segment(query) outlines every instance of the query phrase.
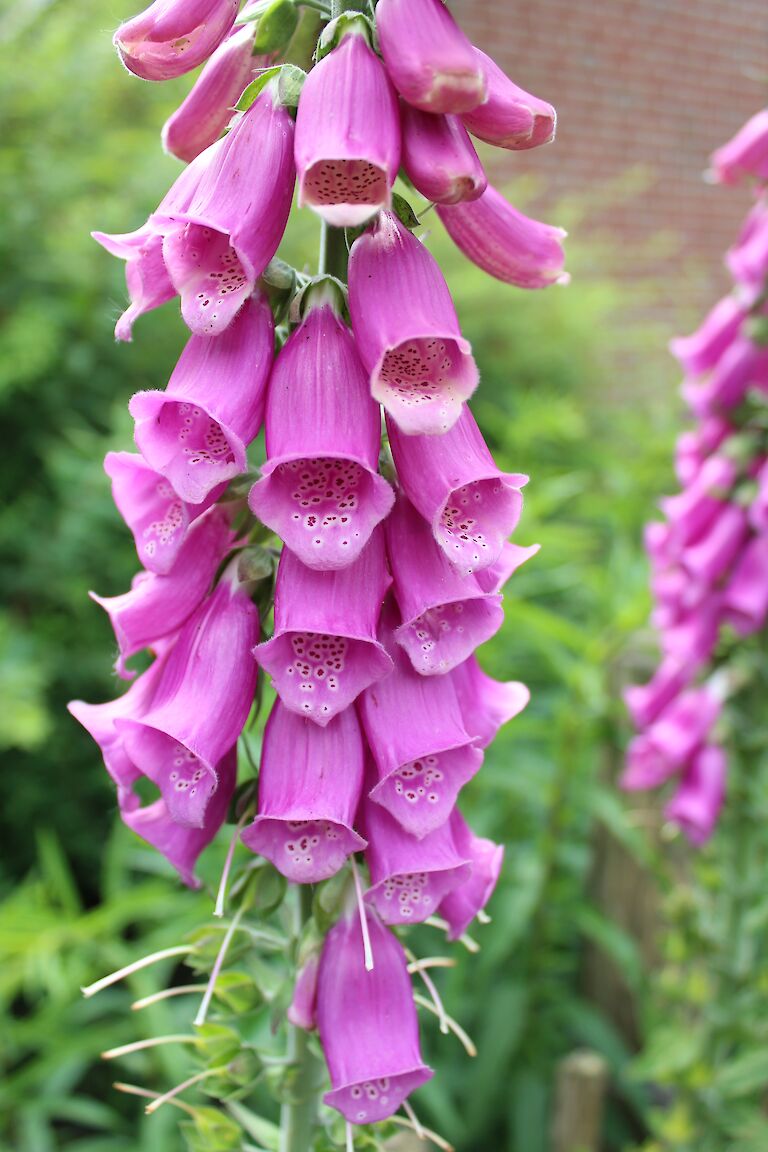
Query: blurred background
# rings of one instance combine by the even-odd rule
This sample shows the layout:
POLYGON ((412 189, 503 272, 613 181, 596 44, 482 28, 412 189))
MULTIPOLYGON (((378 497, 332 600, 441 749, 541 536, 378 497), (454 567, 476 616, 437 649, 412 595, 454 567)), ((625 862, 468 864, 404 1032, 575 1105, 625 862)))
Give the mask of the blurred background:
MULTIPOLYGON (((768 891, 768 770, 765 731, 751 731, 734 757, 726 814, 710 846, 696 854, 664 824, 655 799, 623 798, 614 787, 628 733, 620 689, 650 674, 655 658, 640 532, 661 494, 675 489, 670 452, 683 417, 667 341, 690 329, 726 284, 720 259, 749 203, 744 190, 708 187, 701 179, 708 155, 765 102, 768 11, 761 0, 538 0, 537 4, 460 0, 452 7, 466 29, 520 83, 558 106, 558 141, 540 152, 494 157, 494 178, 519 207, 568 228, 571 287, 526 294, 489 281, 451 249, 436 219, 429 244, 444 266, 484 377, 474 409, 502 468, 531 473, 519 541, 543 546, 508 588, 505 629, 482 653, 490 673, 530 684, 533 703, 498 739, 467 795, 469 814, 482 832, 508 844, 505 868, 478 956, 465 956, 441 984, 447 1006, 479 1045, 475 1061, 425 1022, 426 1053, 440 1074, 416 1099, 420 1112, 462 1152, 566 1152, 570 1100, 591 1101, 582 1152, 764 1152, 768 1145, 768 891)), ((0 825, 0 1147, 15 1152, 179 1152, 183 1146, 171 1108, 147 1119, 137 1102, 115 1095, 98 1051, 175 1025, 172 1004, 131 1017, 128 990, 81 1001, 78 986, 151 950, 177 942, 210 915, 210 894, 183 891, 162 862, 117 824, 114 796, 93 743, 64 710, 68 699, 105 700, 115 695, 112 631, 86 591, 110 595, 126 590, 137 565, 131 542, 112 504, 101 462, 106 451, 132 445, 126 402, 136 389, 163 387, 185 337, 173 303, 139 321, 134 344, 115 346, 111 330, 125 298, 123 267, 90 241, 89 230, 129 231, 143 222, 179 169, 159 148, 159 127, 192 82, 145 85, 123 73, 110 46, 112 30, 127 13, 112 0, 5 0, 0 7, 0 262, 0 406, 4 439, 0 517, 0 749, 5 763, 0 825)), ((119 1075, 165 1088, 187 1074, 183 1055, 162 1049, 133 1056, 119 1075)), ((286 254, 302 263, 316 245, 316 222, 301 216, 286 254)), ((171 969, 136 978, 133 995, 163 986, 171 969)), ((222 858, 214 853, 205 875, 214 880, 222 858)))

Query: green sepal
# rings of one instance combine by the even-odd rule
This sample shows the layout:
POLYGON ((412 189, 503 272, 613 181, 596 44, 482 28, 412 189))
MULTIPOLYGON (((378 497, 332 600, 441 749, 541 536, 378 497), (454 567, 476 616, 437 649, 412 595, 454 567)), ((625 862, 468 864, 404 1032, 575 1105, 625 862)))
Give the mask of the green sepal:
POLYGON ((242 26, 249 23, 252 23, 260 19, 265 10, 270 6, 273 0, 261 0, 261 2, 243 9, 237 16, 235 20, 235 26, 242 26))
POLYGON ((229 824, 236 824, 248 806, 256 801, 256 782, 252 777, 240 783, 236 788, 229 806, 226 821, 229 824))
POLYGON ((315 922, 320 933, 324 935, 331 928, 338 918, 344 906, 352 880, 351 872, 347 869, 343 869, 334 876, 315 887, 312 909, 315 922))
POLYGON ((226 1106, 229 1113, 238 1123, 246 1134, 257 1141, 271 1152, 277 1152, 280 1145, 280 1129, 270 1121, 257 1115, 240 1103, 228 1103, 226 1106))
POLYGON ((363 35, 370 47, 374 42, 374 28, 370 20, 361 12, 350 11, 341 13, 338 17, 328 23, 320 34, 315 54, 315 61, 319 62, 339 45, 346 35, 352 34, 363 35))
MULTIPOLYGON (((218 956, 226 926, 224 922, 215 926, 205 924, 187 935, 187 939, 194 947, 194 951, 185 957, 185 964, 198 974, 209 974, 218 956)), ((229 965, 241 959, 252 949, 253 945, 247 934, 243 932, 235 932, 227 953, 226 962, 229 965)))
POLYGON ((283 901, 287 887, 287 882, 284 876, 271 864, 264 862, 262 866, 253 872, 247 881, 244 897, 253 911, 266 916, 275 910, 283 901))
POLYGON ((237 1031, 223 1024, 207 1022, 196 1027, 198 1039, 197 1047, 201 1058, 209 1068, 223 1068, 238 1056, 242 1048, 240 1036, 237 1031))
POLYGON ((294 109, 298 107, 301 92, 307 77, 306 72, 295 64, 287 63, 282 65, 278 82, 278 99, 283 106, 294 109))
POLYGON ((346 286, 340 279, 328 274, 323 274, 314 278, 301 289, 294 297, 291 308, 291 322, 297 324, 304 318, 310 305, 317 306, 329 305, 336 314, 349 323, 348 294, 346 286))
POLYGON ((239 970, 220 972, 216 985, 215 996, 234 1014, 241 1016, 258 1008, 264 1003, 264 997, 260 989, 250 974, 239 970))
POLYGON ((259 74, 245 89, 235 106, 235 111, 244 112, 248 110, 268 84, 278 76, 282 68, 282 64, 266 69, 259 74))
POLYGON ((402 195, 392 192, 392 211, 404 226, 411 232, 420 226, 420 222, 414 210, 408 201, 402 195))
POLYGON ((254 584, 266 580, 271 580, 276 570, 278 557, 273 550, 260 544, 250 544, 240 552, 238 559, 238 578, 241 582, 254 584))
POLYGON ((192 1152, 239 1152, 242 1140, 242 1130, 235 1120, 219 1109, 202 1105, 194 1109, 194 1120, 183 1122, 180 1126, 184 1134, 188 1149, 192 1152))
POLYGON ((759 486, 756 480, 750 479, 746 479, 737 484, 730 495, 731 502, 742 507, 749 507, 754 501, 758 495, 759 491, 759 486))
POLYGON ((270 55, 280 53, 287 47, 295 32, 298 25, 299 15, 296 7, 292 0, 273 0, 258 18, 253 49, 254 55, 270 55))
POLYGON ((745 320, 743 329, 744 333, 750 341, 760 347, 768 347, 768 316, 760 316, 752 315, 745 320))

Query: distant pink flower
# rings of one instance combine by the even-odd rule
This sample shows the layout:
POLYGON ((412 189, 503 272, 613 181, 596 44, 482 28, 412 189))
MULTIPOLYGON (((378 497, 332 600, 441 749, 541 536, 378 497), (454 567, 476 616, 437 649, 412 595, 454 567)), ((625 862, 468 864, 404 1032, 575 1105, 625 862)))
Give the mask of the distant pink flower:
POLYGON ((725 796, 725 787, 727 771, 727 759, 724 750, 718 746, 712 745, 702 749, 688 768, 675 794, 665 808, 666 818, 680 825, 684 833, 693 844, 699 846, 706 842, 713 833, 725 796))
POLYGON ((764 109, 756 114, 724 145, 713 153, 711 160, 711 170, 714 179, 724 184, 737 184, 744 176, 753 177, 762 181, 768 180, 768 109, 764 109))

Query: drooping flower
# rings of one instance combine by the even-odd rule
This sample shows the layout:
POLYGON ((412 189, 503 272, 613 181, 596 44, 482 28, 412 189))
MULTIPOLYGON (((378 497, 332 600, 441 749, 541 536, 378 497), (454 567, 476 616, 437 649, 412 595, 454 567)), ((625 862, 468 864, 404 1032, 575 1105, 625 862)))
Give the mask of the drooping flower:
POLYGON ((475 149, 459 117, 423 112, 402 101, 401 112, 403 155, 403 166, 409 179, 419 193, 434 203, 453 204, 478 198, 487 188, 487 178, 475 149))
POLYGON ((514 84, 489 56, 474 48, 487 79, 488 93, 486 101, 462 115, 463 124, 475 137, 495 146, 513 150, 528 149, 548 143, 554 139, 556 127, 556 112, 551 105, 514 84))
POLYGON ((393 661, 394 668, 390 675, 364 692, 360 698, 359 710, 376 769, 370 791, 371 800, 387 809, 398 822, 414 836, 423 837, 446 822, 454 805, 459 790, 481 767, 483 756, 463 724, 461 709, 453 682, 446 676, 424 677, 415 672, 406 654, 395 641, 396 614, 391 604, 386 607, 379 633, 393 661))
POLYGON ((237 119, 226 136, 201 154, 195 164, 209 156, 202 176, 186 208, 167 208, 154 214, 154 222, 164 233, 162 252, 168 275, 181 299, 182 316, 193 334, 218 336, 234 318, 277 250, 290 212, 295 176, 293 154, 294 123, 287 109, 280 103, 276 78, 269 81, 247 111, 237 119))
POLYGON ((376 803, 365 801, 362 808, 361 827, 368 841, 366 856, 372 884, 365 893, 365 900, 373 906, 385 924, 402 924, 422 922, 435 913, 445 896, 467 880, 471 873, 472 861, 457 847, 449 820, 423 837, 417 838, 406 831, 388 811, 376 803))
POLYGON ((224 332, 216 336, 191 335, 165 390, 135 393, 128 407, 136 422, 135 441, 148 464, 168 480, 183 501, 195 504, 205 501, 213 490, 247 469, 246 448, 255 437, 263 421, 267 383, 272 363, 274 344, 274 330, 271 310, 265 298, 258 293, 250 297, 224 332))
POLYGON ((517 681, 500 682, 496 680, 483 671, 474 655, 457 667, 450 674, 461 707, 462 719, 465 729, 481 748, 485 748, 492 742, 500 728, 522 712, 530 701, 530 692, 526 685, 517 681))
POLYGON ((323 727, 292 713, 277 699, 266 725, 259 778, 258 814, 252 824, 241 833, 242 840, 250 849, 268 858, 283 875, 295 883, 317 883, 330 877, 340 869, 349 855, 366 848, 366 841, 352 828, 362 789, 364 758, 364 746, 354 709, 346 709, 323 727))
POLYGON ((124 452, 109 452, 105 458, 104 469, 112 481, 113 498, 118 509, 133 535, 138 555, 144 568, 159 575, 165 575, 171 571, 177 559, 192 522, 206 512, 222 494, 223 488, 219 487, 210 492, 206 500, 196 505, 187 504, 180 498, 166 478, 150 468, 139 454, 124 452))
POLYGON ((763 109, 746 122, 731 140, 714 152, 711 158, 711 176, 719 182, 726 184, 736 184, 745 177, 753 177, 760 181, 768 181, 768 109, 763 109))
POLYGON ((704 743, 721 710, 721 701, 715 693, 703 686, 686 690, 665 707, 648 729, 630 742, 627 754, 627 766, 621 780, 621 786, 628 790, 645 789, 657 786, 685 767, 691 758, 704 743))
POLYGON ((564 257, 562 241, 567 234, 564 230, 529 218, 513 206, 490 184, 479 199, 454 205, 437 205, 436 211, 454 243, 470 260, 488 274, 502 281, 526 289, 535 289, 568 282, 569 276, 563 271, 564 257))
POLYGON ((466 659, 475 649, 498 631, 504 620, 501 595, 487 593, 473 575, 461 576, 435 542, 430 525, 423 519, 408 500, 401 493, 386 523, 388 555, 394 579, 394 591, 402 621, 395 633, 395 639, 406 651, 415 670, 422 675, 444 674, 466 659))
POLYGON ((746 309, 733 293, 729 293, 715 304, 697 330, 689 336, 675 338, 670 343, 670 350, 680 363, 687 376, 693 377, 700 376, 712 369, 736 337, 746 317, 746 309))
POLYGON ((763 629, 768 615, 768 535, 759 535, 752 538, 743 550, 724 589, 722 604, 723 617, 740 635, 745 636, 763 629))
POLYGON ((460 938, 480 911, 486 907, 496 886, 504 857, 504 847, 488 839, 476 836, 457 808, 451 816, 451 828, 456 846, 460 853, 472 862, 472 868, 469 877, 445 896, 439 905, 439 915, 449 923, 448 939, 453 940, 460 938))
POLYGON ((379 0, 376 11, 376 26, 383 57, 393 83, 407 102, 424 111, 440 113, 464 113, 483 103, 487 97, 487 84, 482 61, 441 0, 379 0))
POLYGON ((324 1095, 324 1102, 342 1113, 352 1124, 374 1123, 395 1114, 409 1094, 433 1076, 432 1070, 423 1064, 419 1045, 418 1022, 405 955, 397 938, 385 928, 372 910, 366 913, 375 964, 371 972, 365 969, 362 937, 356 912, 352 908, 335 924, 325 939, 318 975, 317 1000, 317 1024, 331 1080, 331 1091, 324 1095))
POLYGON ((296 978, 292 1000, 286 1012, 287 1018, 291 1024, 306 1031, 310 1031, 317 1027, 317 988, 320 958, 318 952, 311 952, 299 969, 296 978))
POLYGON ((162 797, 144 806, 133 793, 131 802, 121 807, 121 818, 128 827, 162 854, 178 872, 183 882, 189 887, 198 888, 201 882, 195 877, 195 865, 202 852, 212 842, 225 820, 235 790, 237 763, 236 749, 232 748, 216 766, 217 786, 207 805, 202 826, 192 827, 178 823, 171 818, 166 802, 162 797))
POLYGON ((156 217, 163 218, 165 214, 184 211, 190 203, 203 172, 215 153, 215 146, 202 154, 182 171, 156 210, 141 227, 130 233, 112 234, 95 231, 90 235, 111 254, 126 261, 126 280, 129 296, 129 306, 118 319, 115 329, 115 338, 120 341, 131 341, 133 325, 138 317, 172 299, 177 293, 168 273, 163 256, 163 236, 156 217))
POLYGON ((342 568, 358 557, 376 526, 389 512, 395 497, 389 484, 378 473, 380 418, 351 334, 339 315, 340 304, 332 283, 327 280, 312 287, 304 299, 305 315, 278 356, 269 385, 266 415, 266 460, 260 480, 252 487, 248 501, 254 514, 279 535, 304 564, 322 571, 342 568))
POLYGON ((691 842, 698 846, 706 842, 713 833, 725 796, 725 787, 727 772, 727 758, 723 749, 716 745, 710 745, 700 750, 687 769, 676 792, 665 808, 665 817, 678 824, 691 842))
POLYGON ((254 23, 250 22, 223 41, 209 59, 192 88, 177 110, 166 121, 162 130, 162 143, 165 151, 186 162, 191 161, 218 139, 233 116, 234 106, 257 70, 267 65, 268 57, 253 55, 254 23))
POLYGON ((284 549, 279 563, 275 593, 275 623, 273 637, 255 648, 254 657, 270 676, 286 708, 323 726, 354 701, 363 689, 387 676, 393 667, 391 659, 377 639, 377 625, 384 596, 390 583, 381 528, 377 528, 358 559, 339 571, 318 571, 308 568, 288 549, 284 549))
POLYGON ((406 496, 431 526, 435 539, 453 565, 465 575, 490 567, 499 559, 506 539, 517 525, 522 507, 521 489, 528 481, 525 475, 503 473, 498 469, 468 408, 464 407, 459 420, 442 436, 411 436, 404 434, 389 416, 387 422, 390 444, 400 483, 406 496))
POLYGON ((434 256, 390 213, 381 213, 372 228, 355 241, 349 257, 349 305, 355 337, 363 364, 371 377, 371 393, 406 434, 441 434, 453 426, 463 410, 463 403, 476 389, 479 376, 469 343, 462 337, 450 293, 434 256))
POLYGON ((238 580, 234 560, 210 596, 185 623, 167 657, 149 710, 139 719, 120 719, 115 722, 129 756, 138 769, 158 786, 173 821, 195 827, 202 827, 206 806, 217 785, 216 764, 237 741, 252 705, 256 681, 256 667, 250 652, 258 638, 258 612, 238 580))
POLYGON ((232 27, 237 13, 238 0, 155 0, 146 10, 120 25, 112 40, 127 70, 145 80, 160 81, 175 78, 197 67, 213 52, 232 27))
POLYGON ((391 192, 400 164, 400 129, 397 96, 382 64, 368 43, 367 22, 362 19, 345 23, 339 44, 317 62, 303 85, 296 119, 295 158, 299 184, 298 197, 299 206, 310 206, 329 224, 339 227, 356 227, 391 204, 391 192))
POLYGON ((108 612, 120 650, 115 669, 122 678, 131 679, 134 674, 126 670, 126 660, 143 649, 151 647, 158 640, 175 634, 200 604, 208 591, 218 568, 234 539, 228 516, 215 506, 193 523, 182 544, 172 571, 165 576, 146 571, 138 573, 129 592, 114 597, 104 598, 91 593, 91 598, 108 612))

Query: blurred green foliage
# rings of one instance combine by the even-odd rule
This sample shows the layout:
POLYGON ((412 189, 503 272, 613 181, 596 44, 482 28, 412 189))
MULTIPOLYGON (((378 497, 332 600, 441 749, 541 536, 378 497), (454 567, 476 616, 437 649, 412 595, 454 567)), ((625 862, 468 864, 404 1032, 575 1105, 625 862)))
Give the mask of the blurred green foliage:
MULTIPOLYGON (((626 655, 649 610, 639 534, 658 494, 672 485, 670 451, 676 416, 673 370, 662 349, 676 323, 654 310, 656 287, 610 276, 612 254, 595 242, 570 245, 571 288, 526 295, 488 282, 437 234, 429 241, 444 264, 484 375, 475 410, 502 467, 532 474, 519 539, 544 546, 509 586, 505 630, 482 654, 489 672, 531 685, 532 706, 499 737, 466 797, 469 814, 481 831, 508 844, 506 864, 479 955, 459 954, 457 968, 438 978, 449 1009, 478 1042, 474 1062, 425 1019, 425 1047, 439 1074, 416 1098, 420 1113, 462 1151, 544 1152, 549 1146, 555 1064, 577 1045, 599 1050, 612 1072, 605 1148, 651 1152, 764 1152, 767 1131, 760 1100, 768 1077, 768 1040, 763 1022, 768 905, 764 894, 766 765, 755 771, 765 733, 743 750, 723 829, 701 857, 649 847, 612 786, 624 736, 619 684, 649 655, 626 655), (667 894, 660 921, 661 969, 645 972, 636 943, 594 899, 592 877, 597 836, 611 836, 667 894), (584 994, 583 967, 588 948, 619 975, 649 1038, 643 1054, 633 1059, 631 1036, 584 994)), ((105 616, 86 599, 89 586, 109 595, 128 587, 136 556, 111 502, 100 462, 106 449, 131 445, 125 402, 134 389, 163 386, 184 338, 174 305, 140 320, 134 345, 114 346, 111 329, 124 297, 123 268, 87 238, 92 227, 125 232, 141 223, 179 167, 159 153, 158 128, 186 85, 144 86, 120 72, 107 33, 124 12, 83 1, 14 5, 0 15, 7 50, 1 75, 0 262, 10 272, 0 285, 0 411, 7 444, 1 463, 0 751, 7 762, 0 830, 4 851, 0 877, 0 1004, 6 1016, 0 1047, 0 1143, 16 1152, 177 1152, 183 1145, 172 1108, 146 1119, 138 1102, 111 1092, 112 1070, 97 1063, 105 1046, 189 1026, 184 998, 130 1016, 130 997, 161 987, 174 976, 170 965, 134 976, 130 987, 81 1001, 78 986, 145 953, 177 942, 210 916, 210 895, 182 892, 161 861, 114 824, 114 797, 92 743, 64 711, 69 698, 105 699, 119 691, 108 669, 113 642, 105 616)), ((132 1057, 117 1075, 162 1089, 190 1074, 185 1053, 169 1046, 132 1057)), ((413 935, 419 952, 435 951, 435 937, 425 928, 413 935)), ((301 242, 311 242, 316 226, 308 215, 297 220, 301 242)), ((232 1137, 227 1131, 203 1138, 207 1150, 232 1137)), ((213 879, 222 854, 214 852, 207 878, 213 879)))

